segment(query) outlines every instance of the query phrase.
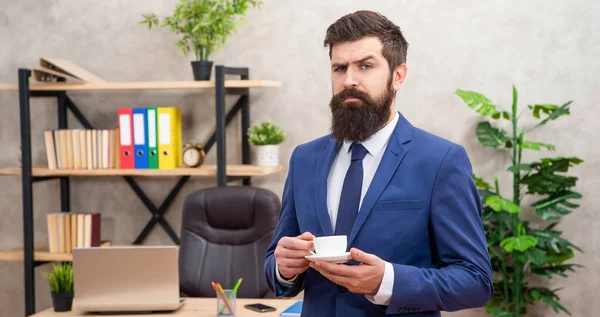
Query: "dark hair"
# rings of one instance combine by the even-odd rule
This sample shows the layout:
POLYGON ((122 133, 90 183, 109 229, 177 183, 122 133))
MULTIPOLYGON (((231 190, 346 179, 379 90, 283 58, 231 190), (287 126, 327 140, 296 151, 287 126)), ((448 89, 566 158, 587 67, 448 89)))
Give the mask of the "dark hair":
POLYGON ((330 58, 333 45, 339 43, 356 41, 368 36, 377 36, 383 44, 382 55, 387 59, 391 72, 399 65, 406 62, 407 55, 408 43, 404 37, 399 27, 377 12, 369 11, 358 11, 351 14, 345 15, 327 28, 324 44, 325 47, 329 46, 329 54, 330 58))

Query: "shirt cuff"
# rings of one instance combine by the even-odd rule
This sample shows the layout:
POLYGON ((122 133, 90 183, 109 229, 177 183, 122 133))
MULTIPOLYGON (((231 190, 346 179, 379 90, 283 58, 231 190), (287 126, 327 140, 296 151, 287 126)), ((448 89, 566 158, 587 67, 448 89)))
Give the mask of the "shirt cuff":
POLYGON ((278 282, 284 285, 293 285, 297 277, 297 275, 295 275, 290 279, 287 280, 282 277, 279 272, 277 262, 275 267, 276 271, 276 277, 278 282))
POLYGON ((390 262, 385 262, 385 268, 384 273, 381 284, 378 291, 375 295, 369 294, 365 294, 365 297, 374 304, 387 306, 390 303, 392 295, 394 283, 394 271, 393 266, 390 262))

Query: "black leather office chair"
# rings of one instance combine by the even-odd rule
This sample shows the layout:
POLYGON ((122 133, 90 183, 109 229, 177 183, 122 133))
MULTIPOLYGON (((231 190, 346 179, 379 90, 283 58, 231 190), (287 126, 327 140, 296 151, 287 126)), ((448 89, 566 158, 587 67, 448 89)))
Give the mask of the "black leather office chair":
POLYGON ((212 281, 221 283, 224 288, 232 288, 239 277, 243 277, 243 282, 238 291, 238 297, 274 297, 265 282, 264 271, 265 253, 272 240, 281 205, 279 197, 272 192, 265 189, 246 186, 240 187, 231 186, 202 189, 189 195, 186 199, 183 208, 179 262, 180 287, 182 296, 197 297, 214 297, 215 293, 211 285, 212 281))

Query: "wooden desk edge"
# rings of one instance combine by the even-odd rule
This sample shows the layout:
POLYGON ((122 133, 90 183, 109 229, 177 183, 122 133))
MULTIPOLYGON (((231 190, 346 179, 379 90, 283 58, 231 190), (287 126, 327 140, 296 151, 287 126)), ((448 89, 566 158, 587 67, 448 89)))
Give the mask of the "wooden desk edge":
MULTIPOLYGON (((238 298, 236 301, 236 317, 270 317, 279 316, 282 311, 300 299, 294 298, 275 299, 271 298, 238 298), (245 308, 245 304, 260 303, 271 306, 276 308, 276 311, 264 313, 255 312, 245 308)), ((212 317, 216 316, 216 298, 185 298, 186 302, 180 309, 172 313, 160 314, 140 314, 134 315, 140 317, 146 316, 157 317, 186 316, 193 317, 212 317)), ((90 316, 75 310, 68 312, 60 313, 54 312, 53 308, 51 307, 32 315, 32 317, 83 317, 90 316)), ((114 317, 130 316, 132 315, 110 315, 114 317)))

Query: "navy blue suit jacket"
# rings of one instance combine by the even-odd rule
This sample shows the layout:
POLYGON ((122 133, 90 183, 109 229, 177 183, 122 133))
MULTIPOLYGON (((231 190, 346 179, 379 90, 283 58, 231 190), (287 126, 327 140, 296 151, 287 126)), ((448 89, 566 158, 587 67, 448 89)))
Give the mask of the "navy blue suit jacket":
POLYGON ((277 296, 291 297, 304 290, 303 316, 382 316, 392 314, 413 314, 410 316, 440 316, 439 310, 452 311, 486 305, 493 292, 491 266, 481 219, 481 202, 473 180, 471 164, 463 147, 414 127, 399 113, 399 120, 391 137, 383 157, 364 199, 348 239, 348 248, 355 247, 391 263, 394 269, 394 281, 392 298, 388 306, 374 305, 361 294, 354 294, 328 280, 317 271, 310 268, 296 279, 293 286, 282 285, 276 280, 274 251, 279 240, 286 236, 296 236, 304 232, 310 232, 316 236, 334 235, 327 209, 327 180, 330 168, 341 144, 329 136, 298 146, 292 153, 282 199, 282 207, 273 241, 266 254, 265 271, 267 283, 277 296))

